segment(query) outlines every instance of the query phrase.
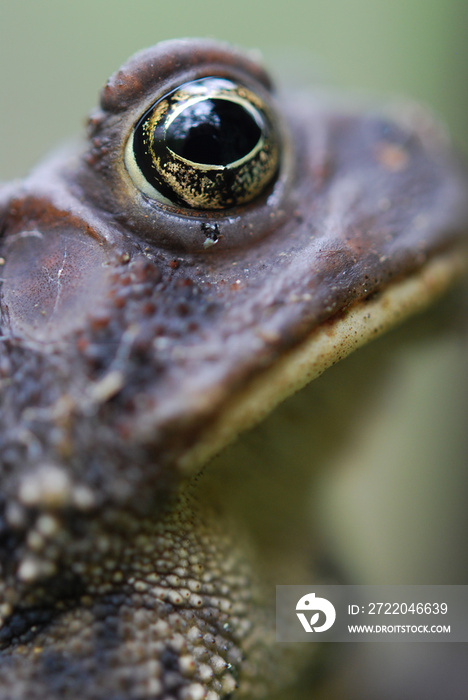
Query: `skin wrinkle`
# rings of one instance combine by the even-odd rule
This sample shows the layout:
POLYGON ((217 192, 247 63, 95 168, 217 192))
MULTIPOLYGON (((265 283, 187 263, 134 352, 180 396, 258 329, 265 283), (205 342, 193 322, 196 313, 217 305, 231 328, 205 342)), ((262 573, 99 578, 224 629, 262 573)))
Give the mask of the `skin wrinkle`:
MULTIPOLYGON (((439 296, 466 268, 466 233, 468 226, 468 178, 465 168, 443 142, 437 126, 401 118, 293 95, 276 99, 265 71, 248 56, 215 41, 165 42, 130 59, 104 87, 100 108, 90 116, 87 142, 45 161, 19 187, 0 191, 3 265, 0 365, 0 695, 13 699, 214 700, 230 697, 260 699, 289 684, 315 659, 317 648, 276 646, 273 611, 274 585, 285 571, 301 580, 310 579, 315 546, 307 546, 295 561, 290 533, 284 532, 284 547, 272 546, 268 526, 248 528, 227 495, 231 492, 205 463, 240 432, 262 420, 280 401, 339 359, 439 296), (151 104, 176 86, 213 74, 246 84, 271 111, 283 149, 278 179, 247 204, 217 213, 157 203, 136 188, 125 168, 124 152, 133 128, 151 104), (219 232, 217 243, 206 250, 206 225, 219 232), (269 568, 262 559, 268 548, 274 554, 269 568)), ((308 541, 304 519, 296 515, 301 539, 308 541)), ((282 505, 282 498, 272 500, 272 512, 282 505)))

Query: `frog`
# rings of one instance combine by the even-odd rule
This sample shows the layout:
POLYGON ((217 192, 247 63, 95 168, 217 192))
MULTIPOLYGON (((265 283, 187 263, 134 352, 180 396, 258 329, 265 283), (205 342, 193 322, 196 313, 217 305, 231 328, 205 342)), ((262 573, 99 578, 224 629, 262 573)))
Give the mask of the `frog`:
MULTIPOLYGON (((320 663, 317 645, 275 644, 274 586, 288 570, 294 584, 311 580, 309 552, 296 564, 282 551, 265 574, 255 539, 222 505, 230 496, 227 482, 210 487, 210 461, 241 434, 264 419, 278 404, 353 351, 433 302, 467 271, 468 171, 441 128, 422 108, 405 104, 389 107, 350 104, 315 91, 277 92, 258 55, 208 38, 164 41, 131 57, 107 82, 81 142, 58 150, 19 182, 2 184, 0 191, 1 268, 0 415, 0 697, 9 699, 172 700, 264 699, 290 686, 303 670, 320 663)), ((270 540, 269 555, 281 548, 270 540)))

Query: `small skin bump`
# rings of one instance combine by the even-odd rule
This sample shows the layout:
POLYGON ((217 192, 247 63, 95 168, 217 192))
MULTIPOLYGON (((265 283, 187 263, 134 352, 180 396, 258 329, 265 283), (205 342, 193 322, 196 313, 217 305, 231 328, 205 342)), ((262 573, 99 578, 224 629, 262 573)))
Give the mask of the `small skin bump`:
POLYGON ((228 665, 224 659, 219 656, 215 655, 210 658, 210 664, 215 674, 219 676, 219 675, 223 674, 226 669, 227 669, 228 665))
POLYGON ((145 592, 149 589, 149 585, 144 581, 136 581, 134 585, 134 589, 138 592, 140 593, 145 592))
POLYGON ((190 591, 194 592, 195 593, 199 592, 202 586, 201 582, 197 580, 192 579, 188 579, 187 581, 187 585, 190 591))
POLYGON ((72 486, 69 477, 64 470, 54 465, 43 464, 34 473, 27 476, 21 482, 18 496, 21 503, 26 506, 36 506, 41 505, 52 508, 58 508, 68 503, 70 499, 72 491, 72 486))
POLYGON ((202 638, 202 634, 199 628, 194 625, 190 629, 187 634, 187 639, 191 642, 197 642, 201 640, 202 638))
POLYGON ((232 693, 236 690, 237 686, 237 684, 235 680, 231 674, 227 674, 223 677, 222 682, 222 692, 227 694, 232 693))
POLYGON ((173 604, 177 606, 181 605, 184 603, 184 599, 182 595, 181 596, 178 592, 171 590, 166 593, 166 599, 173 604))
POLYGON ((42 536, 50 539, 57 535, 59 531, 60 527, 60 522, 57 518, 53 516, 48 514, 44 514, 39 517, 36 523, 37 530, 42 536))
POLYGON ((206 697, 206 691, 201 684, 193 684, 185 688, 181 692, 181 700, 204 700, 206 697))
POLYGON ((31 557, 25 557, 18 567, 17 574, 18 579, 23 582, 32 582, 49 575, 49 576, 54 574, 56 570, 55 566, 52 562, 48 562, 40 559, 35 558, 31 557))
POLYGON ((210 665, 204 664, 200 664, 199 671, 199 676, 203 683, 206 683, 212 680, 214 672, 210 665))
POLYGON ((142 693, 142 697, 159 697, 163 689, 162 683, 156 678, 150 676, 150 677, 142 693))
POLYGON ((190 605, 195 608, 200 608, 203 604, 203 598, 197 595, 193 594, 191 594, 188 600, 190 605))
POLYGON ((194 675, 197 669, 196 662, 194 658, 190 655, 186 655, 179 658, 179 667, 181 671, 182 675, 187 676, 185 677, 190 677, 194 675))

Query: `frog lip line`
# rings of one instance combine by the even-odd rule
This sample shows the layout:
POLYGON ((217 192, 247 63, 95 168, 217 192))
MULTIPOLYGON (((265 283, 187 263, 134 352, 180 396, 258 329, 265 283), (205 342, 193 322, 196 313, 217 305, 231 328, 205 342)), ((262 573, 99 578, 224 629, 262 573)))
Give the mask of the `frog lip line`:
POLYGON ((331 366, 371 340, 375 339, 413 314, 423 310, 459 278, 463 277, 468 270, 468 251, 462 248, 430 262, 420 271, 401 282, 392 284, 375 298, 356 303, 336 320, 314 330, 311 335, 290 351, 273 367, 254 379, 251 384, 232 397, 225 411, 219 412, 215 421, 201 437, 197 445, 181 458, 179 464, 183 471, 188 472, 201 466, 246 430, 263 420, 278 405, 289 396, 305 386, 331 366))

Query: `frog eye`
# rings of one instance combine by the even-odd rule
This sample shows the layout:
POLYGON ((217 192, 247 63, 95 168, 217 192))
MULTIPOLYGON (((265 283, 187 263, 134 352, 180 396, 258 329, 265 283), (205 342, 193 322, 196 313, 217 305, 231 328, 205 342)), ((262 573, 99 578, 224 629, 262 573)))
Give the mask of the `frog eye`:
POLYGON ((139 119, 127 143, 125 151, 125 165, 136 187, 149 197, 170 204, 175 204, 195 209, 219 210, 247 203, 261 194, 273 180, 278 171, 280 144, 274 117, 269 107, 261 97, 245 86, 223 78, 207 77, 184 84, 159 99, 139 119))

